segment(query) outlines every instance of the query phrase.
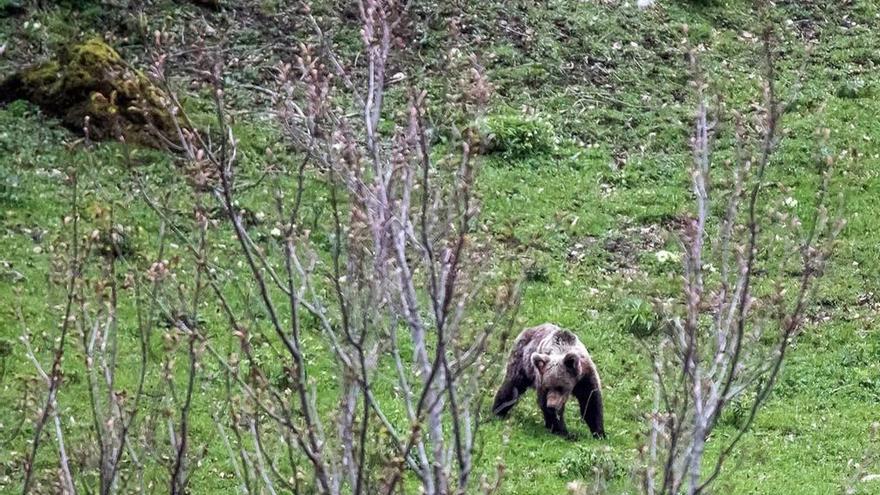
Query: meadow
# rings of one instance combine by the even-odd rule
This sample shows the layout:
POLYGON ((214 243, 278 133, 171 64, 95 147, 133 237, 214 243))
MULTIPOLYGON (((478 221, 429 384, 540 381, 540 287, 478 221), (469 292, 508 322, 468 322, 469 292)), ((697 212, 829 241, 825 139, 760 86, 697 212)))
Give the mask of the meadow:
MULTIPOLYGON (((635 334, 655 319, 651 301, 681 299, 681 246, 674 226, 694 210, 689 173, 695 100, 683 42, 696 47, 708 82, 727 108, 747 113, 762 97, 760 33, 769 22, 778 36, 779 87, 794 100, 782 123, 783 137, 766 176, 768 194, 806 215, 816 192, 818 156, 828 152, 837 158, 832 188, 847 221, 774 392, 713 486, 714 493, 880 493, 880 480, 863 474, 880 473, 880 337, 876 324, 880 310, 880 215, 880 53, 877 49, 880 3, 871 0, 776 2, 761 16, 750 2, 663 0, 646 10, 624 1, 553 0, 546 2, 414 2, 413 49, 393 63, 415 85, 438 97, 452 78, 438 62, 447 51, 447 19, 454 16, 465 47, 479 57, 494 88, 484 126, 498 145, 479 157, 476 194, 481 204, 478 230, 493 250, 492 273, 523 279, 516 330, 549 321, 574 331, 589 349, 603 377, 607 440, 592 440, 585 425, 569 417, 574 441, 546 433, 532 392, 505 421, 492 418, 484 404, 474 472, 494 477, 499 463, 505 467, 501 494, 565 493, 573 480, 614 493, 636 493, 632 477, 654 395, 647 341, 635 334)), ((35 356, 50 368, 66 300, 56 261, 71 227, 71 171, 76 170, 81 233, 119 225, 126 238, 119 269, 146 272, 157 255, 159 227, 185 229, 194 204, 175 154, 108 141, 89 144, 31 103, 15 100, 0 109, 0 493, 20 493, 23 467, 46 390, 20 336, 27 334, 35 356), (145 187, 177 216, 166 225, 140 194, 145 187)), ((239 149, 243 181, 253 183, 240 205, 252 215, 251 236, 270 246, 273 225, 258 221, 272 210, 273 196, 261 177, 268 164, 296 164, 263 94, 271 65, 293 52, 308 24, 277 16, 284 6, 270 1, 227 5, 216 11, 183 2, 149 2, 138 8, 122 2, 59 2, 37 8, 0 0, 0 72, 8 72, 47 55, 68 40, 104 36, 134 65, 147 63, 144 34, 162 28, 183 37, 188 25, 206 23, 224 30, 230 42, 228 98, 239 149)), ((199 367, 192 401, 190 441, 197 453, 186 493, 233 493, 239 485, 215 424, 224 411, 228 384, 220 365, 207 358, 199 367)), ((57 402, 69 445, 82 444, 90 432, 88 386, 76 346, 71 345, 57 402)), ((211 256, 228 271, 229 306, 243 314, 260 314, 257 290, 249 284, 231 231, 219 229, 214 234, 211 256)), ((160 410, 167 406, 162 365, 166 352, 179 353, 172 382, 184 383, 186 353, 167 343, 167 323, 158 320, 146 353, 151 364, 142 407, 160 410)), ((135 307, 122 303, 119 316, 120 389, 136 385, 140 355, 135 307)), ((315 387, 333 397, 339 374, 319 331, 306 330, 303 340, 315 387)), ((239 347, 216 304, 206 297, 199 311, 210 342, 225 355, 239 347)), ((36 463, 37 493, 53 493, 57 451, 47 439, 36 463)), ((316 226, 328 218, 326 186, 315 179, 306 185, 305 207, 316 226)), ((211 125, 210 95, 181 83, 186 105, 198 121, 211 125)), ((744 411, 733 407, 706 444, 710 459, 735 431, 744 411)), ((343 17, 324 16, 341 52, 357 49, 357 35, 343 17)), ((144 469, 147 492, 166 491, 167 462, 158 451, 144 469)), ((270 331, 253 343, 266 368, 285 375, 270 331)), ((392 366, 383 363, 374 388, 378 398, 389 402, 397 393, 392 366)), ((171 260, 188 257, 187 246, 169 234, 161 256, 171 260)), ((162 419, 137 425, 146 437, 166 435, 162 419)), ((68 453, 77 466, 95 466, 94 453, 75 449, 68 453)), ((494 340, 485 350, 500 368, 508 350, 494 340)), ((731 142, 721 142, 718 165, 723 171, 731 142)), ((329 415, 337 405, 319 396, 318 410, 329 415)), ((96 481, 88 474, 77 481, 84 494, 96 481)), ((195 275, 182 266, 177 275, 186 284, 195 275)), ((175 60, 183 81, 188 59, 175 60)))

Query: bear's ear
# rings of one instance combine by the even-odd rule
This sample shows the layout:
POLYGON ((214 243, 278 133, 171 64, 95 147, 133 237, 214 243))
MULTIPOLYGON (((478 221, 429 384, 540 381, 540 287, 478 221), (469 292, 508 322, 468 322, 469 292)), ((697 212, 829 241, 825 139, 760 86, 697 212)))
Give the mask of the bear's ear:
POLYGON ((581 360, 579 355, 575 353, 570 353, 565 356, 563 361, 564 365, 569 372, 575 376, 580 376, 581 371, 580 362, 581 360))
POLYGON ((531 356, 531 360, 533 364, 540 374, 544 374, 543 373, 550 358, 548 355, 535 352, 531 356))

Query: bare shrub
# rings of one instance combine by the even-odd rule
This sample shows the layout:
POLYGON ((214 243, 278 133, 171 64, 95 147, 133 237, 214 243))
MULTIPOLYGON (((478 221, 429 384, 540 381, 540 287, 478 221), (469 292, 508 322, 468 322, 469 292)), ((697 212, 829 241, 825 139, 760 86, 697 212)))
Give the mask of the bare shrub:
MULTIPOLYGON (((23 493, 57 493, 74 494, 83 489, 104 495, 130 490, 146 492, 145 465, 157 462, 172 472, 171 492, 182 493, 186 484, 186 447, 190 408, 197 369, 197 341, 189 338, 183 391, 178 390, 177 364, 179 329, 165 331, 161 371, 151 367, 151 343, 156 327, 179 320, 178 314, 197 320, 198 292, 176 279, 169 261, 165 258, 166 224, 161 221, 155 238, 156 258, 148 260, 147 268, 141 269, 133 258, 127 236, 132 230, 118 223, 115 202, 83 204, 84 189, 101 186, 95 183, 81 184, 83 171, 74 165, 68 172, 70 207, 63 220, 64 228, 52 245, 52 267, 46 308, 59 317, 59 335, 51 341, 55 343, 49 367, 42 363, 40 344, 46 340, 45 329, 38 335, 19 308, 24 350, 46 387, 44 403, 37 412, 30 449, 24 460, 23 493), (40 470, 37 465, 46 425, 52 425, 57 453, 49 465, 57 463, 57 479, 51 476, 53 468, 40 470), (62 419, 59 395, 87 397, 87 413, 62 419), (52 305, 55 286, 62 288, 64 304, 52 305), (148 397, 148 389, 166 399, 157 404, 148 397), (160 425, 167 427, 167 436, 149 431, 160 425)), ((84 127, 86 154, 90 168, 94 168, 88 117, 84 127)))
POLYGON ((30 452, 24 457, 24 493, 94 491, 103 494, 153 491, 157 472, 165 471, 168 493, 184 494, 209 447, 192 433, 204 402, 241 493, 396 493, 415 483, 427 494, 495 492, 501 484, 503 471, 473 473, 484 399, 497 366, 486 351, 490 342, 505 344, 519 301, 518 283, 494 272, 492 252, 476 228, 480 207, 474 192, 476 169, 473 157, 482 140, 476 126, 488 102, 490 87, 477 60, 456 49, 450 52, 450 70, 461 70, 460 88, 449 88, 444 112, 432 116, 427 94, 404 77, 386 75, 393 56, 406 46, 397 33, 407 21, 404 4, 372 0, 359 4, 363 50, 355 59, 343 62, 306 7, 302 13, 316 33, 296 59, 277 66, 277 85, 260 89, 274 98, 274 122, 296 162, 266 152, 256 170, 245 170, 226 101, 222 50, 208 50, 204 39, 192 40, 191 49, 205 64, 195 72, 195 80, 212 95, 216 120, 201 132, 177 96, 176 79, 166 76, 165 34, 157 31, 150 76, 168 92, 166 103, 179 139, 166 145, 178 152, 188 190, 161 185, 135 165, 124 137, 120 137, 123 161, 131 175, 125 200, 140 198, 154 213, 159 228, 149 258, 132 257, 113 205, 84 220, 76 171, 72 171, 70 226, 57 247, 57 270, 67 303, 47 366, 25 327, 22 340, 44 386, 30 452), (58 400, 65 360, 81 359, 82 389, 89 397, 88 425, 63 427, 58 400), (46 427, 54 427, 59 478, 51 482, 52 469, 37 469, 46 427), (255 195, 271 210, 256 220, 243 205, 253 200, 255 183, 268 192, 255 195), (86 432, 76 440, 76 460, 67 454, 66 431, 86 432), (437 133, 443 132, 448 143, 441 151, 431 148, 437 133), (207 401, 201 384, 208 382, 219 396, 207 401), (136 365, 135 382, 119 370, 136 365), (241 178, 251 172, 260 177, 253 183, 241 178), (393 83, 395 104, 387 105, 393 83))
MULTIPOLYGON (((488 101, 490 88, 476 59, 453 56, 454 62, 467 67, 454 99, 459 113, 447 153, 433 151, 427 94, 413 86, 395 94, 406 102, 391 108, 386 103, 390 84, 409 84, 387 75, 392 53, 404 47, 396 31, 405 20, 404 5, 374 0, 359 3, 363 49, 357 60, 342 62, 307 8, 303 12, 317 33, 313 44, 303 44, 296 60, 277 67, 277 88, 265 90, 275 97, 277 123, 301 160, 295 164, 273 163, 271 152, 263 171, 274 201, 274 213, 262 222, 273 227, 268 240, 255 238, 242 210, 239 153, 225 102, 222 62, 205 52, 211 64, 201 76, 214 95, 216 133, 197 133, 165 73, 165 56, 157 55, 151 73, 171 95, 169 105, 179 128, 179 147, 191 166, 198 217, 209 203, 219 206, 238 245, 237 253, 247 270, 244 283, 255 290, 262 307, 258 315, 236 310, 214 270, 198 271, 228 320, 229 332, 239 338, 241 357, 222 354, 199 328, 178 318, 174 324, 223 364, 228 382, 225 410, 216 410, 217 427, 244 492, 393 493, 411 476, 427 494, 473 491, 473 457, 479 431, 485 372, 492 368, 484 353, 492 334, 508 332, 518 300, 517 283, 504 281, 494 293, 487 288, 490 254, 474 229, 479 207, 474 195, 475 167, 472 157, 480 139, 474 123, 488 101), (274 358, 284 364, 280 386, 250 343, 257 336, 279 343, 282 349, 274 358), (339 380, 331 389, 316 387, 314 359, 329 351, 339 380), (303 205, 313 191, 320 191, 330 222, 310 222, 303 205), (384 400, 374 392, 382 365, 396 373, 395 395, 384 400), (304 342, 317 335, 324 346, 304 342), (320 403, 338 404, 331 414, 320 403), (272 336, 261 336, 266 320, 272 336)), ((194 242, 184 235, 197 266, 206 265, 208 242, 194 242)), ((186 452, 185 421, 182 416, 177 443, 179 452, 186 452)), ((163 217, 163 204, 145 192, 148 203, 163 217)), ((497 489, 497 481, 483 480, 484 492, 497 489)))
POLYGON ((791 346, 803 328, 804 315, 814 290, 816 279, 822 275, 836 237, 844 223, 829 213, 829 184, 834 158, 827 154, 822 156, 821 175, 809 218, 802 220, 784 198, 776 198, 766 189, 767 173, 783 135, 781 120, 786 107, 777 90, 773 33, 769 27, 763 36, 765 70, 763 104, 752 123, 742 113, 725 113, 722 105, 710 106, 694 52, 690 52, 698 104, 692 141, 693 163, 691 174, 696 211, 682 233, 684 280, 681 306, 666 308, 672 323, 651 352, 654 368, 655 396, 646 443, 641 451, 643 491, 650 494, 702 493, 710 486, 769 398, 791 346), (713 155, 713 143, 720 131, 732 132, 735 148, 728 191, 718 186, 722 181, 709 181, 714 171, 723 166, 713 155), (745 414, 731 437, 716 440, 722 443, 718 455, 707 458, 705 450, 707 440, 718 425, 723 413, 734 404, 745 404, 745 414), (712 208, 719 201, 723 209, 712 208))

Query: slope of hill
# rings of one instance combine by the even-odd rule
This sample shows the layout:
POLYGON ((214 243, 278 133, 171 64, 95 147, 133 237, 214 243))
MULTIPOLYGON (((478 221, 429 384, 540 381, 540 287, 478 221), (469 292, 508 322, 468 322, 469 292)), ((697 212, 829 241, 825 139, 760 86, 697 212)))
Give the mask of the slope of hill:
MULTIPOLYGON (((498 269, 524 268, 526 277, 520 320, 523 326, 551 321, 576 331, 602 370, 606 391, 607 442, 588 440, 585 426, 568 421, 580 438, 574 442, 547 435, 532 399, 522 402, 509 420, 484 422, 476 470, 493 476, 499 463, 505 466, 503 494, 563 493, 572 480, 605 479, 611 493, 634 493, 628 486, 653 396, 649 359, 627 327, 652 297, 680 298, 680 266, 657 253, 681 251, 672 227, 693 209, 687 169, 694 102, 682 39, 699 48, 708 80, 729 109, 749 113, 762 94, 759 32, 767 21, 776 26, 781 88, 795 100, 783 123, 787 133, 767 178, 773 193, 799 208, 809 207, 816 183, 817 129, 830 128, 829 150, 840 157, 835 181, 848 223, 808 319, 771 400, 717 482, 719 493, 880 493, 880 482, 860 475, 879 472, 876 423, 880 418, 880 287, 880 258, 876 254, 880 229, 880 81, 877 33, 880 28, 880 3, 869 0, 777 1, 763 20, 747 2, 664 0, 644 11, 623 0, 552 0, 548 1, 416 2, 407 32, 413 47, 394 60, 394 71, 438 97, 452 77, 440 63, 449 48, 473 52, 485 66, 494 88, 487 124, 500 142, 498 151, 480 158, 479 195, 483 204, 481 225, 505 256, 498 269)), ((40 382, 20 337, 26 330, 37 355, 48 367, 64 300, 53 271, 54 250, 69 210, 68 170, 78 169, 85 231, 119 224, 127 237, 130 269, 147 270, 160 221, 122 178, 133 163, 157 194, 169 197, 179 220, 190 212, 191 200, 176 192, 187 185, 169 153, 137 148, 130 157, 119 143, 100 143, 88 150, 54 119, 22 100, 0 107, 0 402, 0 493, 20 491, 22 467, 42 400, 40 382)), ((272 205, 259 183, 268 149, 283 161, 286 147, 270 118, 267 92, 276 62, 290 58, 310 27, 282 2, 226 2, 218 11, 178 2, 58 2, 40 9, 12 0, 0 0, 0 72, 7 73, 48 56, 70 40, 101 36, 118 48, 133 66, 144 68, 152 30, 164 29, 180 41, 198 31, 227 53, 230 97, 246 180, 256 184, 243 206, 257 217, 272 205)), ((206 365, 193 400, 192 438, 202 457, 192 471, 191 493, 227 493, 239 486, 214 423, 224 385, 219 368, 206 365)), ((72 353, 58 405, 72 444, 88 435, 88 392, 72 353)), ((357 32, 332 3, 316 5, 342 52, 356 50, 357 32)), ((168 473, 163 451, 147 463, 144 484, 165 488, 168 473)), ((47 494, 57 473, 51 445, 38 459, 37 472, 47 494)), ((186 104, 198 117, 210 118, 205 91, 191 89, 186 104)), ((182 45, 170 67, 184 80, 196 63, 182 45)), ((317 357, 317 386, 332 388, 336 380, 327 358, 317 357)), ((717 438, 730 436, 745 412, 738 404, 724 419, 717 438)), ((165 422, 159 415, 143 424, 142 438, 165 435, 165 422)), ((84 449, 68 453, 77 465, 95 466, 93 453, 84 449)), ((122 357, 133 365, 119 381, 129 388, 136 380, 136 355, 122 357)), ((245 312, 254 304, 254 294, 244 291, 231 304, 245 312)), ((396 394, 391 375, 376 386, 379 394, 396 394)), ((163 343, 157 335, 149 358, 162 362, 163 343)), ((146 403, 159 411, 164 399, 148 389, 146 403)), ((133 346, 136 325, 126 323, 123 340, 133 346)), ((185 247, 170 244, 165 257, 185 256, 185 247)), ((255 234, 270 238, 271 226, 254 223, 255 234)), ((234 348, 232 336, 216 335, 217 345, 234 348)), ((217 311, 205 311, 209 323, 223 318, 217 311)), ((320 349, 320 336, 309 335, 306 342, 320 349)), ((231 256, 224 246, 215 251, 217 257, 231 256)))

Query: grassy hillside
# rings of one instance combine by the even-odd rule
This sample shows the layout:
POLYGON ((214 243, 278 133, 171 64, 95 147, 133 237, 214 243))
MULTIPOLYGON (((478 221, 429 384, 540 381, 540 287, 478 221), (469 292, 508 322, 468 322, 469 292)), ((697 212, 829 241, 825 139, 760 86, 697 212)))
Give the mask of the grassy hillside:
MULTIPOLYGON (((662 0, 653 9, 639 10, 628 2, 553 0, 546 2, 467 2, 461 8, 415 2, 412 34, 416 47, 394 63, 431 92, 441 92, 449 77, 438 62, 447 49, 448 19, 457 19, 463 38, 456 42, 479 55, 495 88, 488 125, 508 149, 482 157, 478 183, 484 229, 495 242, 498 270, 525 271, 521 327, 551 321, 577 332, 604 375, 607 441, 591 441, 584 425, 568 419, 579 440, 569 441, 547 434, 531 395, 505 420, 484 423, 477 472, 493 474, 499 461, 506 466, 504 494, 563 493, 568 482, 606 477, 611 493, 633 493, 629 477, 653 395, 649 363, 639 341, 626 326, 651 297, 679 298, 681 267, 656 253, 681 251, 671 226, 693 208, 688 176, 693 99, 681 39, 699 46, 708 79, 729 108, 748 112, 761 95, 759 34, 763 24, 749 2, 662 0)), ((775 394, 717 483, 717 493, 843 493, 880 493, 880 481, 854 481, 861 462, 867 472, 880 472, 871 426, 880 419, 880 256, 880 100, 879 1, 778 1, 769 14, 780 38, 780 86, 796 98, 783 123, 787 132, 767 178, 775 195, 792 197, 806 213, 816 185, 817 129, 830 128, 829 150, 840 157, 834 187, 842 196, 848 225, 775 394)), ((35 370, 19 338, 25 328, 47 366, 65 301, 53 271, 53 251, 70 207, 67 170, 79 169, 85 232, 109 220, 124 226, 131 248, 123 263, 131 270, 145 270, 154 256, 159 221, 126 178, 132 162, 157 196, 168 195, 181 220, 192 208, 189 198, 176 192, 188 186, 169 154, 138 148, 129 160, 120 144, 103 143, 88 151, 75 136, 29 103, 18 101, 0 109, 0 493, 19 493, 23 458, 32 435, 34 414, 43 401, 35 370)), ((285 150, 260 93, 247 88, 267 81, 267 70, 293 43, 268 44, 285 28, 295 40, 306 27, 295 18, 278 19, 275 2, 211 12, 175 2, 148 3, 144 10, 88 3, 18 11, 0 0, 1 69, 10 70, 44 57, 68 39, 108 33, 133 64, 144 61, 142 34, 164 25, 180 33, 202 21, 234 35, 231 91, 246 180, 258 180, 269 149, 282 158, 285 150)), ((193 442, 206 449, 191 481, 192 494, 232 493, 237 485, 213 423, 224 384, 219 367, 206 366, 198 380, 193 409, 193 442)), ((68 438, 83 438, 88 430, 86 388, 72 351, 59 403, 68 438)), ((318 387, 335 387, 335 376, 317 333, 306 336, 319 369, 318 387)), ((136 380, 135 313, 128 307, 121 316, 132 369, 119 379, 129 386, 136 380)), ((343 20, 327 19, 342 50, 354 46, 355 35, 343 20)), ((167 467, 158 461, 147 469, 147 484, 162 494, 167 483, 167 467)), ((47 493, 55 471, 51 441, 37 463, 47 493)), ((272 207, 266 192, 256 186, 244 206, 256 214, 272 207)), ((243 312, 257 306, 254 292, 245 286, 230 304, 243 312)), ((213 254, 237 271, 234 245, 220 243, 213 254)), ((720 440, 735 432, 737 410, 716 433, 720 440)), ((216 334, 214 344, 224 350, 238 346, 232 335, 216 334)), ((224 318, 217 308, 203 308, 208 327, 224 318)), ((149 354, 159 364, 164 345, 158 333, 149 354)), ((186 256, 185 248, 171 243, 165 257, 186 256)), ((164 398, 148 389, 146 402, 160 408, 164 398)), ((391 372, 377 393, 394 394, 391 372)), ((93 466, 87 452, 72 452, 74 461, 93 466)), ((269 238, 269 225, 255 225, 253 233, 269 238)), ((198 110, 201 95, 194 91, 188 104, 198 110)))

